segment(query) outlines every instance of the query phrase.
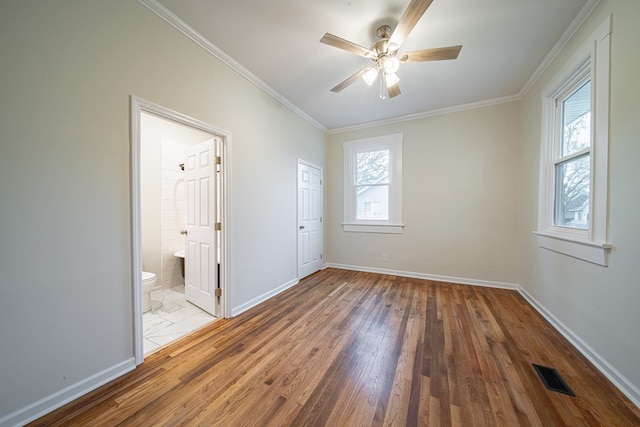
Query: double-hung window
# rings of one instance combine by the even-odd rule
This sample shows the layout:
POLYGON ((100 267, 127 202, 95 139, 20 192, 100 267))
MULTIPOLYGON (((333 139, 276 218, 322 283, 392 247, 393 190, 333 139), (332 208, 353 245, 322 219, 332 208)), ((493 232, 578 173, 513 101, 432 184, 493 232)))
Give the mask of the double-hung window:
POLYGON ((402 134, 390 135, 344 142, 344 181, 345 185, 344 194, 344 220, 343 227, 345 231, 352 231, 386 233, 402 233, 402 134))
POLYGON ((609 100, 609 48, 610 18, 608 18, 574 55, 543 91, 542 102, 542 128, 538 228, 536 232, 539 246, 594 263, 607 266, 608 251, 611 247, 607 239, 608 135, 609 100))
POLYGON ((568 93, 563 94, 555 99, 555 131, 556 131, 553 157, 554 181, 554 205, 553 222, 555 226, 579 230, 588 230, 591 196, 591 79, 588 75, 582 78, 577 79, 578 88, 570 87, 568 93))

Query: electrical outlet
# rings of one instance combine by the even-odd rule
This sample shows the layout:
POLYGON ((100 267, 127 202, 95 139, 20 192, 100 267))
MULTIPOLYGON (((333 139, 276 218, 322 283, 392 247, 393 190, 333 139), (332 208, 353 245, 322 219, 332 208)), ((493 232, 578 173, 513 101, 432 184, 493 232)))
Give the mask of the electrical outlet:
POLYGON ((382 252, 382 260, 385 262, 389 261, 388 260, 388 253, 384 252, 383 254, 382 252))

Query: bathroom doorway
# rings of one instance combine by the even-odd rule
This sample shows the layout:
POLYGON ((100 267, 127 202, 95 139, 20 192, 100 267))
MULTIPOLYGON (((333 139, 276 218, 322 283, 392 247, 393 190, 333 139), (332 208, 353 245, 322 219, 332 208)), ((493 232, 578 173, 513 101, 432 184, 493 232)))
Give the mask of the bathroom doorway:
POLYGON ((131 167, 132 171, 132 229, 135 356, 137 364, 142 363, 145 354, 226 314, 226 269, 227 187, 225 163, 228 159, 230 134, 207 124, 138 98, 131 97, 132 133, 131 167))

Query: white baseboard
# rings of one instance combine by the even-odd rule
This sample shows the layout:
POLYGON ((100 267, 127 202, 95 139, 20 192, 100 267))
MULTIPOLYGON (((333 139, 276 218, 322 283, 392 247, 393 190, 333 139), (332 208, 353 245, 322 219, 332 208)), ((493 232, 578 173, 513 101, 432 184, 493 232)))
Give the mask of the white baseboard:
POLYGON ((522 287, 518 287, 518 291, 527 301, 536 310, 559 332, 581 353, 627 397, 640 409, 640 389, 634 385, 574 332, 560 321, 522 287))
POLYGON ((0 427, 18 426, 26 424, 58 408, 124 374, 132 370, 136 367, 134 358, 130 358, 74 384, 37 401, 31 404, 0 418, 0 427))
POLYGON ((518 290, 520 285, 509 283, 465 278, 437 275, 413 272, 402 271, 386 269, 358 266, 339 264, 328 263, 323 266, 323 269, 329 267, 341 269, 367 272, 422 279, 450 283, 471 285, 514 290, 518 290))
POLYGON ((246 311, 293 286, 299 283, 299 279, 295 278, 274 289, 259 296, 237 307, 231 308, 231 317, 234 317, 246 311))

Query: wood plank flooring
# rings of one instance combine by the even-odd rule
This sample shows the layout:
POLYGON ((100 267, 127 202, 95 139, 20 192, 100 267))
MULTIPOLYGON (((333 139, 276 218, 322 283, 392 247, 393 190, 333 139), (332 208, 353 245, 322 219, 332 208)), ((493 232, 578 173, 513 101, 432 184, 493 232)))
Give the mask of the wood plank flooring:
POLYGON ((514 291, 443 283, 400 277, 333 269, 327 269, 308 277, 296 286, 236 318, 219 320, 147 357, 138 369, 35 421, 33 426, 192 426, 617 426, 640 426, 640 410, 630 402, 514 291), (573 397, 546 389, 531 364, 555 367, 577 395, 573 397))

